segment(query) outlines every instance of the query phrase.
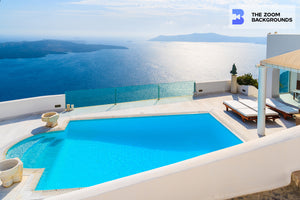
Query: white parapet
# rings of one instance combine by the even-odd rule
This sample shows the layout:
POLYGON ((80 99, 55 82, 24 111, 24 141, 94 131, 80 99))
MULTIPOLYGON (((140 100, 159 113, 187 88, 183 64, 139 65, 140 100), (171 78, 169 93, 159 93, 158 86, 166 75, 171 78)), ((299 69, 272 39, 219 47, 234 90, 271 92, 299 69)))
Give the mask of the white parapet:
POLYGON ((0 102, 0 120, 3 120, 12 118, 25 115, 37 113, 41 113, 50 111, 54 111, 59 112, 64 110, 65 108, 65 93, 60 95, 41 96, 39 97, 29 98, 16 100, 0 102))
POLYGON ((238 85, 238 92, 246 96, 252 96, 257 98, 258 96, 258 89, 255 87, 251 85, 238 85))
POLYGON ((231 81, 229 80, 226 80, 222 81, 218 81, 204 82, 200 82, 196 83, 195 94, 197 96, 213 93, 229 92, 231 89, 231 81))

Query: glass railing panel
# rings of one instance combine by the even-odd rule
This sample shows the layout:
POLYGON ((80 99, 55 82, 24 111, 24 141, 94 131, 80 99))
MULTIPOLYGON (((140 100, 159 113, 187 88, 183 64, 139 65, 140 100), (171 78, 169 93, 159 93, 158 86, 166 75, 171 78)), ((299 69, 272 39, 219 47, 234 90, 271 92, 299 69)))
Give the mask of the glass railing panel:
POLYGON ((104 88, 102 89, 93 89, 85 90, 69 91, 65 92, 66 96, 66 104, 74 104, 75 107, 81 107, 99 105, 110 104, 114 104, 115 102, 115 88, 104 88))
POLYGON ((194 82, 190 81, 184 82, 164 83, 160 84, 140 85, 124 87, 113 88, 93 89, 85 90, 69 91, 65 92, 66 96, 66 104, 74 104, 74 107, 82 107, 99 105, 112 104, 127 102, 146 100, 157 99, 172 97, 188 96, 192 96, 194 92, 194 82))
POLYGON ((194 91, 194 82, 192 81, 185 81, 187 82, 183 82, 165 83, 159 84, 160 96, 160 98, 175 97, 184 96, 188 96, 193 95, 194 91))
POLYGON ((117 88, 117 103, 119 103, 144 100, 157 99, 158 97, 158 85, 154 84, 151 85, 139 85, 135 86, 123 87, 117 88))

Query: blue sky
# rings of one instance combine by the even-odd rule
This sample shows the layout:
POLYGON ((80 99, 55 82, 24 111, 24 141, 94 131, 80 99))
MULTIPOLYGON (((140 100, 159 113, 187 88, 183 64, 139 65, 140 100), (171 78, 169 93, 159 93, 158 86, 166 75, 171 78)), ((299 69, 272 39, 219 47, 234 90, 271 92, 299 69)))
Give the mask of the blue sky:
POLYGON ((45 38, 58 37, 139 37, 151 38, 160 35, 185 34, 207 32, 214 32, 222 34, 231 35, 263 36, 270 32, 278 31, 280 33, 299 33, 300 27, 296 25, 296 29, 282 30, 249 30, 233 30, 228 27, 229 6, 237 4, 272 5, 277 4, 292 5, 298 7, 300 6, 299 0, 225 0, 122 0, 1 0, 0 5, 0 36, 37 36, 45 38))

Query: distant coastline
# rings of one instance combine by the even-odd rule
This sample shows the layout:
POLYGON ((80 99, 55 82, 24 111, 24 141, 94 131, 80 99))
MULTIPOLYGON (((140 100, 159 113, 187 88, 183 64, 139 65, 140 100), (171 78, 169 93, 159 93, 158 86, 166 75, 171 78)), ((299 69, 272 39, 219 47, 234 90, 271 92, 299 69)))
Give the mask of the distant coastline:
POLYGON ((154 41, 173 42, 226 42, 247 43, 262 44, 266 44, 266 37, 239 37, 222 35, 214 33, 192 33, 194 34, 180 35, 169 35, 171 36, 161 35, 159 36, 151 39, 148 41, 154 41))
POLYGON ((76 53, 91 52, 100 50, 105 49, 128 49, 127 47, 110 45, 92 44, 83 44, 66 41, 60 40, 40 40, 42 41, 20 42, 12 42, 0 43, 0 59, 6 59, 29 58, 35 58, 44 57, 50 54, 57 54, 76 53))

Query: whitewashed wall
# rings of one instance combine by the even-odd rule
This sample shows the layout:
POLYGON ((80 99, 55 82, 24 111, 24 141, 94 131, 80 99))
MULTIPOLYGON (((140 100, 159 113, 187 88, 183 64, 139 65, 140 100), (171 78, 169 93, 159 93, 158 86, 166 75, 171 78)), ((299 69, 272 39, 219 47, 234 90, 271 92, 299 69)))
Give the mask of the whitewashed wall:
POLYGON ((185 161, 150 171, 138 174, 80 190, 53 197, 48 199, 73 199, 106 200, 126 199, 135 200, 180 200, 184 199, 193 200, 206 199, 204 200, 219 199, 225 199, 246 194, 273 189, 290 184, 291 173, 300 169, 299 155, 300 139, 300 126, 298 126, 255 140, 185 161))
POLYGON ((230 87, 231 81, 229 80, 224 80, 226 81, 222 81, 206 82, 196 83, 196 91, 195 95, 197 96, 199 95, 203 95, 211 93, 215 93, 226 92, 230 91, 230 87))
POLYGON ((0 102, 0 120, 8 119, 11 118, 19 116, 31 114, 36 113, 40 113, 48 111, 61 111, 65 109, 65 95, 63 94, 61 95, 41 96, 39 97, 29 98, 10 101, 0 102))
POLYGON ((252 96, 257 98, 258 96, 258 89, 255 87, 251 85, 238 85, 238 92, 247 96, 252 96))

